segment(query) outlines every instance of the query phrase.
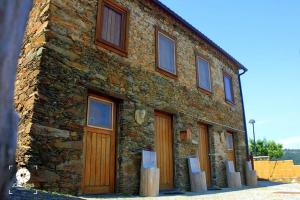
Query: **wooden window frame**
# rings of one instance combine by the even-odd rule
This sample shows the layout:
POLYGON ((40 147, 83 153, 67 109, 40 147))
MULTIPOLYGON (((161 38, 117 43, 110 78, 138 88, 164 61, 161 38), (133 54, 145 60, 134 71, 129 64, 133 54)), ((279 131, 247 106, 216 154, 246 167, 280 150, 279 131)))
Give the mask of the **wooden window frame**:
POLYGON ((87 105, 88 103, 87 110, 87 118, 86 125, 89 127, 112 131, 114 128, 114 108, 115 110, 114 105, 115 107, 114 102, 111 101, 105 98, 90 94, 88 97, 88 100, 87 105), (90 99, 97 100, 95 101, 107 103, 111 105, 111 114, 112 112, 111 121, 111 128, 107 128, 98 126, 94 126, 89 124, 89 115, 90 103, 90 99))
POLYGON ((110 0, 102 0, 102 2, 98 4, 97 19, 96 25, 96 29, 95 44, 106 49, 125 57, 129 56, 128 55, 128 34, 129 14, 129 10, 126 8, 119 5, 115 3, 110 0), (102 38, 103 18, 104 10, 104 6, 106 6, 118 13, 122 16, 121 26, 121 36, 120 40, 123 47, 118 46, 107 41, 103 39, 102 38))
POLYGON ((198 89, 199 90, 204 93, 208 95, 211 95, 213 90, 212 86, 212 82, 211 69, 210 62, 206 59, 202 57, 204 56, 197 55, 195 59, 196 65, 196 85, 198 89), (207 89, 201 87, 200 84, 199 80, 198 67, 199 67, 198 62, 199 59, 201 59, 207 62, 208 64, 209 71, 210 85, 211 90, 207 90, 207 89))
POLYGON ((230 132, 231 131, 226 131, 226 136, 225 134, 226 140, 226 150, 234 150, 235 149, 234 146, 234 133, 230 132), (231 135, 232 141, 232 148, 228 148, 228 143, 227 145, 228 140, 227 142, 227 136, 230 135, 231 135))
POLYGON ((235 105, 235 99, 233 87, 233 77, 229 74, 227 72, 223 71, 223 80, 224 90, 225 102, 226 102, 232 105, 235 105), (232 101, 228 99, 227 100, 226 93, 225 78, 226 76, 230 78, 230 83, 231 91, 232 101))
POLYGON ((161 73, 162 74, 166 76, 174 79, 178 79, 178 74, 177 57, 177 47, 176 42, 177 44, 177 39, 169 34, 165 31, 164 31, 158 27, 155 27, 155 35, 156 45, 155 49, 156 53, 156 71, 161 73), (176 71, 175 69, 175 74, 172 73, 164 69, 159 66, 159 34, 161 34, 170 39, 174 41, 174 57, 175 65, 176 71))

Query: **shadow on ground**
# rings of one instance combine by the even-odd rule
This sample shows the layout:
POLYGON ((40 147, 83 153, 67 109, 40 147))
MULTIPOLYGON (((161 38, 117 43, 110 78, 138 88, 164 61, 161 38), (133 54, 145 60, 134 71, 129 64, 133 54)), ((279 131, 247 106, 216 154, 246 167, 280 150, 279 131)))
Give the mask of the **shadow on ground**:
POLYGON ((55 200, 84 200, 83 198, 66 195, 59 194, 42 191, 38 191, 30 189, 20 188, 12 188, 10 191, 9 200, 55 200))
MULTIPOLYGON (((65 195, 54 193, 50 193, 43 191, 37 191, 37 195, 35 190, 20 188, 13 188, 10 192, 12 193, 9 199, 12 200, 48 200, 53 200, 51 199, 60 200, 74 200, 95 199, 102 198, 109 199, 132 198, 141 198, 141 196, 133 195, 116 194, 106 195, 84 195, 76 197, 74 196, 65 195)), ((208 190, 207 192, 202 193, 186 192, 172 191, 164 192, 160 194, 161 197, 184 196, 194 196, 211 195, 215 194, 232 192, 237 191, 241 191, 251 189, 281 185, 285 184, 287 183, 277 182, 263 181, 259 181, 258 186, 256 187, 243 186, 241 189, 219 188, 221 189, 208 190)))
MULTIPOLYGON (((222 193, 232 192, 237 191, 241 191, 245 190, 258 188, 275 186, 280 185, 286 184, 287 183, 280 182, 260 181, 259 180, 257 188, 255 187, 243 186, 242 188, 238 189, 224 188, 209 190, 206 192, 199 193, 191 192, 185 192, 171 191, 163 193, 160 193, 159 197, 163 197, 182 196, 193 196, 210 195, 222 193)), ((93 199, 98 198, 112 199, 125 198, 141 198, 141 196, 133 195, 132 195, 112 194, 110 195, 84 195, 79 197, 84 198, 89 198, 93 199)))

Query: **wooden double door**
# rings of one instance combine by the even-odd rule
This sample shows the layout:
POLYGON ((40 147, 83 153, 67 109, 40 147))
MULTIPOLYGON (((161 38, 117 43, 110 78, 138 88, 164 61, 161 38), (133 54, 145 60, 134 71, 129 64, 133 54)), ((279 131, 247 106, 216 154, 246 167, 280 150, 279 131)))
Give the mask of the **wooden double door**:
POLYGON ((84 165, 82 185, 82 192, 86 194, 90 194, 113 193, 115 185, 115 163, 116 123, 116 106, 114 102, 110 99, 99 96, 94 95, 90 95, 88 98, 87 121, 85 130, 84 143, 84 165))
POLYGON ((160 190, 164 190, 173 189, 174 186, 173 181, 173 142, 172 119, 172 115, 167 114, 167 113, 155 111, 155 150, 157 154, 157 165, 160 170, 160 190))
POLYGON ((200 164, 201 169, 206 172, 206 181, 208 186, 212 185, 211 184, 211 168, 209 144, 209 138, 208 125, 200 123, 199 124, 199 147, 198 151, 200 164))

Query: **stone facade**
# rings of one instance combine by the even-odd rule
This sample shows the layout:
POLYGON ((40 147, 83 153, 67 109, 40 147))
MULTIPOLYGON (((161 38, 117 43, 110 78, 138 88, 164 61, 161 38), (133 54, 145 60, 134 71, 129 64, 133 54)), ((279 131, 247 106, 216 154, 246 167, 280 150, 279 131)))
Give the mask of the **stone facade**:
POLYGON ((238 77, 239 66, 203 40, 152 2, 139 0, 113 0, 129 10, 128 58, 120 56, 94 44, 98 0, 81 1, 73 0, 35 0, 28 25, 22 53, 20 57, 15 96, 17 110, 20 115, 17 162, 21 165, 33 166, 38 165, 39 169, 33 176, 32 180, 38 188, 74 194, 80 193, 80 185, 82 177, 84 128, 86 123, 87 95, 91 91, 118 99, 118 121, 116 158, 116 192, 125 193, 139 193, 139 172, 141 157, 141 150, 145 148, 154 148, 154 110, 166 111, 173 115, 174 161, 174 186, 183 191, 190 189, 186 157, 196 154, 198 147, 198 122, 203 121, 209 124, 210 147, 213 184, 226 187, 225 163, 226 155, 226 145, 225 132, 229 130, 234 132, 236 164, 237 170, 241 172, 244 182, 243 164, 246 158, 245 134, 243 124, 243 112, 238 77), (155 25, 177 38, 177 46, 178 76, 177 80, 166 77, 155 70, 155 25), (213 94, 207 95, 196 88, 196 72, 195 55, 201 55, 209 61, 211 68, 213 94), (233 87, 236 105, 227 104, 224 99, 223 70, 233 76, 233 87), (180 141, 180 131, 192 128, 192 140, 185 142, 180 141), (135 119, 135 112, 138 108, 146 111, 145 123, 138 124, 135 119))

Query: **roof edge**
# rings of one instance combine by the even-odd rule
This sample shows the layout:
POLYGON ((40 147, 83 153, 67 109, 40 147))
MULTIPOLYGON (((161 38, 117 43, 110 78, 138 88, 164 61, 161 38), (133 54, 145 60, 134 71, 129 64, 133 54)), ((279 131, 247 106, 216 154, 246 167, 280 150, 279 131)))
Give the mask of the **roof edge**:
POLYGON ((245 72, 249 70, 242 64, 233 57, 218 45, 206 36, 196 28, 180 16, 164 4, 158 0, 152 0, 155 4, 161 8, 173 17, 180 22, 189 29, 210 45, 215 48, 226 57, 230 60, 236 64, 240 67, 240 69, 244 70, 245 72))

